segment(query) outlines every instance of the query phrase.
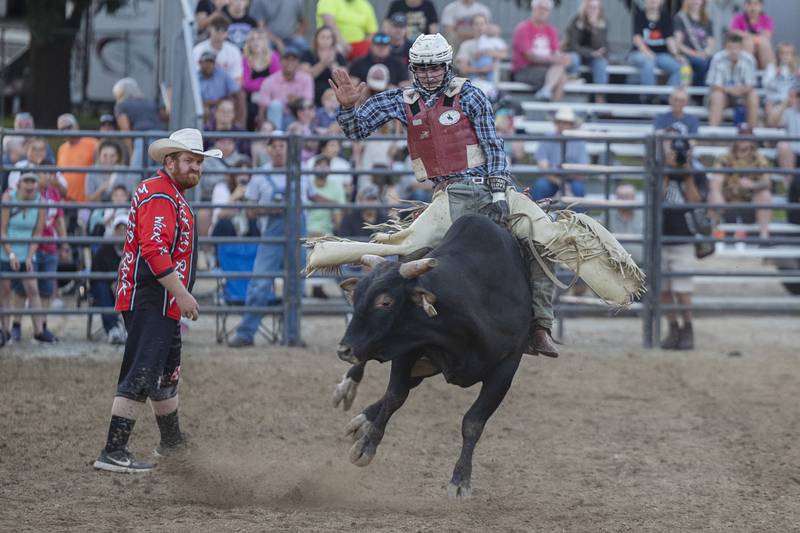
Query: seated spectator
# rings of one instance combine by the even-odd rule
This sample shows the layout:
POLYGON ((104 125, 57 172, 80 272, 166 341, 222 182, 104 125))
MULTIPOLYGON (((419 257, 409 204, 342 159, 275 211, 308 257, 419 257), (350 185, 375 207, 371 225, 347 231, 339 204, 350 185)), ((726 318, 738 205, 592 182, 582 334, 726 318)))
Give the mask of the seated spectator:
POLYGON ((313 135, 312 126, 311 127, 315 111, 312 103, 308 100, 294 100, 289 106, 291 116, 293 120, 287 128, 287 134, 292 135, 296 135, 303 139, 301 151, 301 161, 306 162, 317 153, 318 141, 311 139, 307 139, 308 136, 313 135))
POLYGON ((209 117, 213 114, 217 104, 223 99, 229 99, 238 100, 240 96, 240 89, 238 85, 232 78, 216 65, 216 58, 213 52, 207 51, 202 54, 199 63, 198 77, 200 93, 204 108, 204 116, 209 117))
POLYGON ((475 15, 472 21, 472 34, 475 36, 462 42, 455 59, 459 74, 469 78, 472 83, 478 87, 492 100, 496 99, 498 94, 496 82, 498 66, 500 62, 508 57, 508 48, 505 42, 498 35, 491 35, 491 27, 486 16, 482 15, 475 15))
MULTIPOLYGON (((8 185, 8 189, 16 189, 18 182, 23 171, 22 169, 45 165, 54 165, 55 161, 47 156, 49 145, 43 137, 26 137, 25 145, 25 158, 19 161, 14 165, 18 170, 13 171, 9 174, 8 185)), ((55 185, 62 197, 66 195, 67 189, 67 180, 61 172, 57 172, 55 185)))
POLYGON ((310 50, 305 51, 301 59, 301 67, 314 78, 314 101, 317 105, 321 104, 322 94, 330 88, 329 81, 332 77, 332 71, 337 68, 341 68, 347 66, 347 61, 339 50, 336 33, 329 26, 323 26, 316 31, 310 50))
MULTIPOLYGON (((60 166, 71 167, 87 167, 93 165, 97 139, 93 137, 68 137, 66 141, 58 148, 56 164, 60 166)), ((66 199, 70 201, 85 202, 85 172, 64 172, 64 176, 67 182, 67 190, 66 199)), ((79 128, 77 120, 72 114, 67 113, 59 116, 57 120, 57 128, 62 131, 77 131, 79 128)))
POLYGON ((386 18, 390 18, 394 13, 402 13, 406 15, 409 27, 409 37, 413 40, 417 38, 420 34, 434 34, 439 32, 439 17, 436 8, 431 0, 392 0, 387 12, 386 18))
MULTIPOLYGON (((316 237, 334 234, 334 228, 340 224, 342 216, 341 209, 307 209, 308 237, 316 237)), ((338 204, 347 203, 346 192, 339 181, 329 180, 328 173, 315 173, 311 178, 318 198, 312 204, 323 204, 327 203, 338 204)), ((313 163, 313 171, 324 172, 330 169, 330 162, 326 156, 318 156, 313 163)))
MULTIPOLYGON (((252 141, 250 150, 252 162, 252 166, 256 168, 269 164, 271 160, 269 153, 267 141, 269 138, 252 141)), ((264 135, 268 135, 274 132, 276 128, 274 124, 268 120, 265 120, 261 125, 257 133, 264 135)))
POLYGON ((379 63, 372 65, 367 73, 365 81, 366 85, 366 90, 362 92, 362 96, 356 105, 359 106, 363 104, 369 98, 389 88, 390 75, 389 70, 385 65, 379 63))
MULTIPOLYGON (((212 147, 219 149, 222 153, 222 158, 206 158, 203 162, 203 178, 199 186, 201 199, 204 201, 210 200, 213 190, 217 183, 224 181, 229 169, 234 167, 242 161, 247 161, 249 164, 249 158, 237 151, 236 139, 232 137, 221 137, 214 139, 212 147)), ((202 224, 200 219, 203 218, 202 213, 208 210, 201 210, 198 214, 198 229, 201 229, 202 224)), ((208 136, 213 139, 213 134, 208 136)))
POLYGON ((408 67, 408 54, 413 43, 408 37, 408 23, 406 14, 398 12, 387 18, 384 24, 384 32, 390 36, 391 51, 391 55, 405 66, 408 67))
POLYGON ((197 37, 195 43, 209 38, 209 33, 208 27, 211 19, 215 14, 224 15, 224 9, 229 0, 199 0, 195 9, 195 19, 197 31, 197 37))
POLYGON ((259 91, 261 85, 268 75, 276 73, 282 69, 279 53, 271 48, 266 31, 256 29, 247 34, 243 52, 243 78, 242 89, 244 93, 246 105, 246 120, 245 125, 251 132, 254 128, 258 110, 257 104, 253 102, 252 96, 259 91))
POLYGON ((474 21, 476 16, 482 16, 488 25, 491 18, 491 11, 487 6, 475 0, 455 0, 445 5, 442 11, 441 20, 443 28, 443 32, 448 41, 454 48, 458 48, 459 44, 469 39, 477 38, 480 34, 475 32, 474 21))
MULTIPOLYGON (((231 206, 214 208, 212 212, 212 221, 211 236, 258 236, 259 234, 255 219, 249 219, 246 215, 244 209, 231 206)), ((246 191, 251 175, 247 173, 235 172, 239 169, 250 168, 247 161, 242 160, 234 165, 231 172, 227 174, 226 179, 216 184, 213 190, 211 200, 213 204, 244 204, 246 191)))
POLYGON ((530 84, 536 92, 533 97, 538 100, 560 100, 563 94, 563 87, 566 80, 565 70, 570 61, 570 57, 560 51, 559 38, 557 28, 547 23, 554 4, 551 0, 532 0, 532 17, 519 23, 514 30, 512 38, 512 80, 530 84))
POLYGON ((244 47, 247 35, 252 30, 258 27, 257 21, 248 14, 249 0, 229 0, 223 11, 230 21, 228 28, 228 33, 227 40, 237 46, 240 51, 244 47))
MULTIPOLYGON (((102 243, 92 255, 91 272, 117 272, 122 255, 123 244, 119 243, 102 243)), ((113 289, 114 281, 106 279, 93 279, 90 283, 90 288, 93 299, 93 305, 97 307, 105 307, 114 308, 115 294, 113 289)), ((119 314, 115 312, 101 314, 103 327, 109 343, 113 345, 121 345, 125 343, 127 336, 126 330, 121 323, 119 314)), ((119 214, 112 222, 113 229, 111 234, 118 239, 125 238, 128 220, 127 214, 119 214)))
POLYGON ((774 29, 774 20, 764 12, 763 0, 745 0, 743 12, 738 13, 732 17, 729 28, 731 34, 740 36, 743 41, 744 50, 757 58, 759 67, 764 68, 775 60, 772 44, 772 40, 774 29))
POLYGON ((369 0, 318 0, 316 11, 316 28, 327 26, 331 28, 336 36, 336 40, 341 46, 341 52, 351 61, 367 54, 370 43, 370 37, 378 31, 378 25, 374 10, 369 0))
MULTIPOLYGON (((577 73, 580 65, 587 65, 591 67, 593 84, 608 84, 608 28, 601 0, 583 0, 577 14, 571 19, 567 28, 564 49, 570 55, 571 61, 568 71, 572 74, 577 73)), ((596 94, 595 102, 604 103, 606 97, 602 94, 596 94)))
POLYGON ((313 168, 317 158, 324 157, 329 161, 329 170, 335 172, 328 175, 327 181, 343 188, 347 194, 347 198, 352 198, 351 194, 353 189, 354 176, 350 173, 352 166, 348 160, 341 156, 341 141, 334 138, 321 141, 319 145, 319 155, 313 157, 304 163, 304 168, 313 168))
POLYGON ((699 129, 699 120, 695 117, 685 113, 685 108, 689 102, 689 95, 685 88, 678 87, 672 90, 669 99, 670 111, 656 115, 654 121, 654 128, 659 131, 673 129, 679 132, 683 135, 690 135, 697 134, 699 129))
POLYGON ((341 221, 336 230, 336 235, 350 239, 368 241, 375 230, 365 228, 366 225, 371 225, 384 223, 388 220, 380 207, 380 194, 377 186, 370 185, 360 190, 356 198, 356 203, 361 204, 374 204, 375 208, 367 208, 353 209, 343 216, 341 221))
POLYGON ((673 33, 672 19, 666 10, 662 8, 664 0, 645 0, 643 9, 635 8, 633 27, 633 49, 630 54, 629 62, 639 69, 640 85, 656 85, 655 70, 657 66, 669 75, 668 84, 676 87, 681 84, 681 65, 687 63, 686 59, 679 55, 678 48, 673 33))
MULTIPOLYGON (((25 145, 24 141, 25 137, 13 135, 7 135, 3 137, 2 154, 3 152, 2 163, 3 166, 14 166, 19 162, 25 159, 25 145)), ((8 187, 8 183, 9 171, 0 172, 1 181, 0 186, 0 191, 5 191, 8 187)))
POLYGON ((102 209, 94 209, 91 214, 88 226, 90 235, 99 236, 109 236, 113 234, 113 222, 116 217, 121 216, 127 216, 131 199, 131 193, 125 185, 118 183, 111 187, 108 201, 111 205, 102 209))
MULTIPOLYGON (((761 174, 712 174, 711 187, 711 203, 743 203, 770 204, 772 201, 770 175, 766 172, 761 174)), ((749 140, 734 141, 728 153, 718 157, 714 164, 714 168, 761 168, 768 169, 772 166, 763 155, 758 152, 756 142, 749 140)), ((723 218, 725 222, 751 224, 758 221, 760 238, 768 238, 772 211, 767 209, 757 210, 742 208, 740 209, 724 209, 723 218)), ((743 123, 738 126, 738 135, 753 135, 753 130, 749 125, 743 123)))
MULTIPOLYGON (((498 135, 504 137, 517 134, 514 124, 514 114, 511 108, 504 107, 497 110, 495 116, 495 125, 498 135)), ((513 141, 505 140, 504 147, 507 159, 511 165, 530 163, 528 155, 525 151, 524 141, 516 140, 513 141)))
POLYGON ((300 59, 300 53, 296 48, 288 47, 284 51, 282 58, 282 70, 267 77, 262 84, 258 93, 253 94, 253 99, 259 106, 259 120, 267 118, 278 128, 284 128, 290 121, 288 115, 288 104, 295 99, 304 99, 313 101, 313 78, 306 72, 299 69, 300 59))
POLYGON ((777 46, 777 64, 772 63, 768 64, 764 72, 762 83, 765 90, 765 101, 766 123, 768 127, 779 127, 784 112, 789 105, 789 90, 800 81, 800 72, 794 46, 788 43, 782 43, 777 46))
MULTIPOLYGON (((385 140, 371 139, 368 139, 354 144, 353 149, 353 159, 357 168, 362 169, 369 169, 379 165, 390 168, 398 152, 398 141, 386 139, 385 140)), ((385 123, 376 131, 376 135, 390 135, 399 133, 401 127, 397 121, 392 120, 385 123)), ((364 183, 359 183, 359 188, 363 187, 367 182, 365 177, 364 183)))
MULTIPOLYGON (((397 175, 384 173, 392 168, 380 164, 376 164, 370 169, 377 172, 372 174, 371 179, 372 184, 378 187, 381 204, 395 206, 400 205, 401 195, 399 185, 400 179, 397 175)), ((399 215, 396 208, 389 210, 388 217, 394 219, 398 219, 399 215)))
MULTIPOLYGON (((246 131, 236 123, 235 103, 229 99, 224 99, 219 102, 205 127, 205 132, 241 132, 246 131)), ((236 151, 242 155, 250 157, 250 141, 245 138, 234 139, 236 146, 236 151)), ((212 143, 213 137, 205 139, 205 149, 208 149, 212 143)))
POLYGON ((95 171, 87 173, 85 188, 85 199, 91 202, 108 201, 111 197, 111 192, 115 185, 120 185, 129 191, 135 190, 138 184, 138 176, 134 173, 127 173, 122 171, 128 164, 123 147, 115 139, 104 139, 97 145, 97 155, 95 159, 95 166, 116 168, 119 170, 105 171, 95 171))
MULTIPOLYGON (((160 130, 165 127, 158 107, 155 101, 145 98, 137 82, 132 78, 122 78, 116 82, 112 89, 113 96, 116 102, 114 113, 119 131, 145 131, 160 130)), ((130 156, 131 166, 136 167, 146 166, 149 161, 145 158, 144 141, 141 137, 134 140, 126 139, 127 152, 130 156)))
MULTIPOLYGON (((35 129, 35 124, 33 116, 28 112, 21 111, 16 113, 14 117, 13 129, 20 131, 29 131, 35 129)), ((46 144, 46 158, 51 161, 55 161, 56 156, 49 144, 46 144)), ((29 137, 15 136, 5 136, 4 139, 12 138, 13 139, 19 139, 24 144, 29 137)))
MULTIPOLYGON (((608 228, 607 229, 615 234, 633 235, 639 237, 643 237, 644 231, 644 210, 640 208, 624 207, 619 207, 611 210, 608 228)), ((634 185, 624 183, 617 186, 613 199, 634 203, 637 199, 637 194, 634 185)), ((626 242, 623 247, 629 252, 636 263, 641 265, 644 257, 643 252, 643 242, 626 242)))
MULTIPOLYGON (((581 140, 568 140, 565 149, 559 141, 540 141, 536 154, 537 165, 541 170, 554 169, 560 169, 564 163, 575 164, 589 164, 589 158, 585 141, 581 140), (562 151, 566 153, 562 160, 562 151)), ((578 175, 547 175, 536 179, 531 197, 536 201, 555 196, 560 191, 563 196, 585 196, 584 181, 584 176, 578 175)), ((555 136, 561 137, 568 130, 573 130, 579 127, 577 118, 570 107, 563 107, 558 110, 553 119, 556 130, 555 136)))
POLYGON ((281 53, 288 46, 293 46, 301 50, 309 49, 305 37, 307 23, 304 16, 304 6, 302 0, 251 0, 248 14, 256 20, 259 27, 263 28, 268 34, 270 39, 281 53))
POLYGON ((385 65, 389 72, 389 84, 396 87, 409 79, 408 69, 404 65, 391 55, 390 36, 384 33, 377 33, 373 35, 368 54, 354 61, 350 67, 350 74, 356 84, 360 81, 366 81, 368 72, 373 65, 380 64, 385 65))
POLYGON ((736 34, 730 34, 726 40, 725 48, 715 54, 712 59, 707 78, 707 83, 711 90, 709 97, 709 125, 718 127, 722 122, 724 108, 734 107, 734 122, 738 124, 744 122, 757 125, 759 116, 759 100, 755 87, 757 82, 755 60, 753 56, 742 49, 742 37, 736 34))
MULTIPOLYGON (((17 207, 13 209, 4 205, 0 210, 0 238, 4 242, 0 247, 0 270, 7 272, 36 272, 35 261, 38 243, 7 243, 6 239, 27 239, 33 237, 41 237, 45 219, 44 209, 33 207, 27 208, 17 207)), ((28 278, 21 280, 4 279, 0 280, 0 298, 5 302, 11 302, 14 308, 24 308, 26 296, 31 308, 41 308, 42 304, 39 295, 36 279, 28 278), (18 289, 23 294, 18 296, 18 289)), ((39 200, 39 174, 31 172, 26 172, 20 176, 17 190, 9 190, 2 194, 3 203, 28 201, 35 202, 39 200)), ((43 329, 43 315, 32 315, 34 338, 40 342, 53 343, 58 339, 50 332, 43 329)), ((14 322, 8 331, 8 318, 3 318, 4 339, 19 342, 21 338, 21 322, 14 322)))
POLYGON ((99 131, 118 131, 116 120, 113 114, 102 114, 99 118, 99 131))
MULTIPOLYGON (((800 138, 800 84, 796 84, 789 92, 789 105, 783 114, 782 118, 781 125, 785 130, 788 137, 800 138)), ((793 141, 783 141, 778 143, 777 148, 777 158, 780 167, 784 169, 793 169, 800 168, 800 140, 793 141)), ((784 178, 787 191, 791 188, 793 183, 798 184, 800 181, 795 177, 792 181, 792 175, 786 174, 784 178)), ((794 216, 800 217, 800 211, 794 211, 794 216)))
POLYGON ((334 90, 329 87, 323 94, 321 99, 322 103, 316 110, 312 126, 315 133, 321 135, 336 133, 342 131, 337 121, 337 114, 339 106, 334 90))
POLYGON ((673 22, 675 40, 679 51, 688 62, 692 69, 692 86, 704 86, 709 66, 716 46, 712 31, 712 25, 706 9, 706 0, 685 0, 681 9, 675 16, 673 22))
POLYGON ((204 52, 211 52, 215 54, 215 62, 239 87, 242 82, 243 72, 241 51, 238 47, 227 40, 230 19, 223 14, 215 14, 209 18, 208 28, 210 37, 194 46, 192 51, 195 64, 199 64, 200 59, 204 52))

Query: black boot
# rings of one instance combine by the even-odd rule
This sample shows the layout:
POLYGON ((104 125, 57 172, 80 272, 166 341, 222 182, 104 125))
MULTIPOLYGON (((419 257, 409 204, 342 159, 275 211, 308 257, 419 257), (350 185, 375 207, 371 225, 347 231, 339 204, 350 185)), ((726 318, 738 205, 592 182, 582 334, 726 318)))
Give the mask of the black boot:
POLYGON ((692 350, 694 346, 694 340, 692 322, 686 322, 682 328, 680 328, 678 344, 677 345, 677 350, 692 350))
POLYGON ((678 322, 669 322, 669 331, 666 337, 662 340, 660 345, 661 349, 668 350, 677 350, 680 337, 681 330, 679 326, 678 322))

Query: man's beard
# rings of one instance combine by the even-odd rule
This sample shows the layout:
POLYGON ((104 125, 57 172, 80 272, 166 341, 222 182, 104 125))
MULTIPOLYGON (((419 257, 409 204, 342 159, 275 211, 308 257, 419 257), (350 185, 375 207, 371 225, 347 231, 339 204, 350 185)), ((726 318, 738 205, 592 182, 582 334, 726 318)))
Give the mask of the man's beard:
POLYGON ((198 172, 196 173, 191 171, 186 173, 176 173, 172 176, 174 181, 184 190, 190 189, 194 187, 199 184, 200 178, 200 173, 198 172))

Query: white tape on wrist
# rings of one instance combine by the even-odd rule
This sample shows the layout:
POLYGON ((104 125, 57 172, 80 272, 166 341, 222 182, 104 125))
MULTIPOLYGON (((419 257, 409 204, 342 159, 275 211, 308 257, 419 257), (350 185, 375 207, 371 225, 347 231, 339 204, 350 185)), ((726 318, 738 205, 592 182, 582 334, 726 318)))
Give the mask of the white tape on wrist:
POLYGON ((492 195, 492 199, 493 203, 495 202, 502 201, 506 201, 506 194, 503 190, 503 192, 493 192, 492 195))

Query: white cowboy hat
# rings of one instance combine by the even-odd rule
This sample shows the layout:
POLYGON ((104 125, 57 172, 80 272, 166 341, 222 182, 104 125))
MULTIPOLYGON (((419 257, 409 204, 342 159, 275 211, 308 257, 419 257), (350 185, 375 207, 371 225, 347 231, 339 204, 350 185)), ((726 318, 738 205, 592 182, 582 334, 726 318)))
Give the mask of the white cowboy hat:
POLYGON ((175 131, 166 139, 159 139, 150 144, 148 151, 149 156, 161 165, 165 156, 177 152, 186 151, 206 157, 222 158, 222 151, 218 149, 203 150, 203 139, 200 131, 193 128, 186 128, 175 131))
POLYGON ((564 106, 559 108, 553 117, 554 121, 570 123, 575 124, 578 122, 578 119, 572 108, 567 106, 564 106))

